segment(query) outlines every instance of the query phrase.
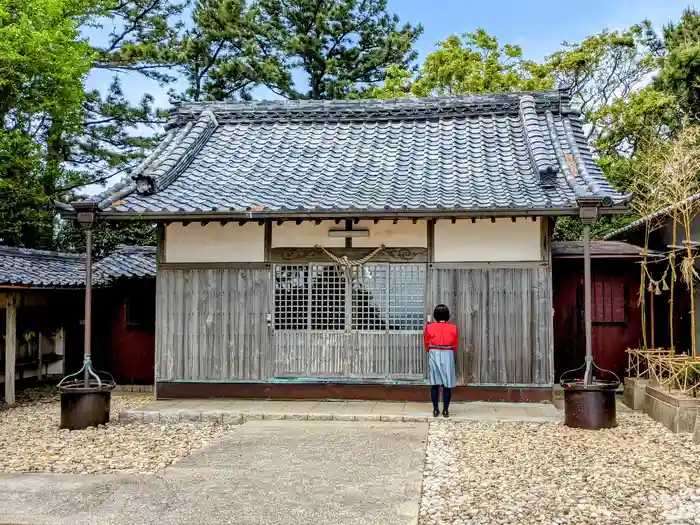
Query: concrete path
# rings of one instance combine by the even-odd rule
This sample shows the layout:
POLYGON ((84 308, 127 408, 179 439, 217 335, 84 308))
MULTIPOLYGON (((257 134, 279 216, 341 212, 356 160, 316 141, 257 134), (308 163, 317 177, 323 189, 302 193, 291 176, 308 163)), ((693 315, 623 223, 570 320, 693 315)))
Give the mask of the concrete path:
POLYGON ((0 475, 0 524, 45 525, 146 525, 203 525, 222 524, 253 525, 290 524, 358 525, 362 524, 407 525, 417 523, 423 462, 429 425, 422 423, 396 423, 281 421, 249 421, 234 430, 231 438, 206 448, 156 476, 134 476, 60 475, 42 474, 0 475))
MULTIPOLYGON (((283 419, 300 420, 370 421, 405 422, 425 422, 433 420, 431 403, 356 401, 291 401, 257 400, 178 400, 172 401, 156 401, 138 409, 125 411, 120 414, 120 420, 131 422, 143 421, 150 422, 164 422, 214 420, 236 423, 247 420, 258 419, 278 420, 283 419)), ((454 403, 450 405, 451 418, 458 421, 470 421, 555 422, 562 421, 561 412, 552 404, 498 403, 472 402, 468 403, 454 403)))

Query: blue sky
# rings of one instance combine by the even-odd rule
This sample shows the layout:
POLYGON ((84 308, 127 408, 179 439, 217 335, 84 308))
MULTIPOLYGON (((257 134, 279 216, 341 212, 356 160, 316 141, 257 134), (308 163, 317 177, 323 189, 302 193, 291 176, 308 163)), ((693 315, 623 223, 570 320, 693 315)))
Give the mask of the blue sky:
MULTIPOLYGON (((650 19, 658 30, 669 21, 678 19, 683 9, 689 5, 688 0, 590 0, 570 2, 559 0, 484 0, 475 2, 468 0, 389 0, 389 8, 400 16, 402 21, 424 24, 424 32, 416 47, 419 54, 419 62, 434 49, 436 43, 453 34, 460 34, 482 28, 497 37, 502 44, 516 44, 521 46, 526 57, 531 59, 540 60, 558 49, 563 41, 576 42, 605 28, 618 29, 627 27, 646 18, 650 19)), ((160 107, 168 107, 167 89, 138 77, 125 77, 123 83, 125 92, 130 99, 136 101, 146 92, 153 94, 160 107)), ((100 72, 88 78, 88 86, 102 88, 110 82, 110 75, 100 72)))

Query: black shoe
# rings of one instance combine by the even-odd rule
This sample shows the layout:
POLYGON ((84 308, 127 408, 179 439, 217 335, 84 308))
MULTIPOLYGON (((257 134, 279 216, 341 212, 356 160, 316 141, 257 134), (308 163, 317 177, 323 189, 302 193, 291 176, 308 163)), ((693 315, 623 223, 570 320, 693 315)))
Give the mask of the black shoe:
POLYGON ((433 417, 438 417, 440 413, 438 409, 434 409, 433 412, 433 417))
POLYGON ((446 408, 445 410, 443 410, 442 414, 444 418, 449 418, 449 412, 446 408))

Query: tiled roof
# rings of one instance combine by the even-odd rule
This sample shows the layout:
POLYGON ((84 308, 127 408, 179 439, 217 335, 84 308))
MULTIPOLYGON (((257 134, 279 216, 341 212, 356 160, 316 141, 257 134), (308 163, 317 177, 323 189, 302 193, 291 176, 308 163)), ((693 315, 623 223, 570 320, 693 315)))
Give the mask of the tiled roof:
MULTIPOLYGON (((85 255, 0 246, 0 285, 16 285, 40 287, 83 287, 85 282, 85 255)), ((93 264, 93 285, 106 285, 118 278, 155 277, 156 267, 155 247, 119 246, 115 251, 93 264)))
POLYGON ((85 281, 85 260, 83 255, 61 253, 57 252, 0 246, 0 283, 12 285, 73 287, 82 286, 85 281))
POLYGON ((119 278, 154 278, 156 274, 156 248, 152 246, 132 246, 120 245, 115 250, 105 257, 94 264, 95 272, 99 274, 103 281, 109 281, 119 278))
POLYGON ((339 212, 470 211, 577 209, 577 197, 601 197, 605 206, 626 203, 627 198, 613 190, 594 161, 585 140, 579 113, 571 108, 563 91, 391 100, 198 103, 180 105, 175 112, 166 137, 156 150, 121 183, 94 199, 104 211, 128 213, 134 215, 200 213, 249 214, 256 213, 278 214, 339 212))
MULTIPOLYGON (((597 258, 641 258, 643 255, 643 248, 623 242, 613 241, 593 241, 591 244, 591 256, 597 258)), ((554 258, 577 257, 583 257, 584 251, 583 242, 577 241, 568 241, 564 242, 552 242, 552 254, 554 258)), ((649 251, 647 256, 654 257, 659 255, 657 252, 649 251)))

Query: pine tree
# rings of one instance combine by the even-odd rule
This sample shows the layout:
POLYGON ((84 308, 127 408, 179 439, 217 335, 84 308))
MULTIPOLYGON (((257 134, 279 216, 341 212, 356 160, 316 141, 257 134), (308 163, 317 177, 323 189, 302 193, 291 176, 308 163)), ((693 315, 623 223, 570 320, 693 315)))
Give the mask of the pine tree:
MULTIPOLYGON (((386 0, 259 0, 251 2, 247 11, 240 13, 245 8, 227 9, 218 1, 203 3, 197 16, 200 33, 210 41, 225 40, 224 56, 208 70, 208 97, 216 99, 230 98, 238 90, 244 96, 250 86, 245 80, 264 86, 274 94, 290 99, 343 99, 357 96, 383 79, 392 63, 408 70, 416 56, 412 46, 422 31, 422 26, 400 25, 398 16, 388 12, 386 0)), ((237 0, 223 4, 235 5, 237 0)))

